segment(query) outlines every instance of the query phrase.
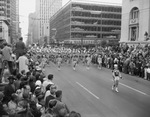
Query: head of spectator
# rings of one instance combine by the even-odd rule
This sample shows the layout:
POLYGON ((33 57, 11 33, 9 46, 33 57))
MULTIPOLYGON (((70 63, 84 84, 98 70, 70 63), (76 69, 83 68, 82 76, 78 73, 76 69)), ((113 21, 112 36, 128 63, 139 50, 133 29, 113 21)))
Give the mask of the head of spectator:
POLYGON ((24 92, 25 92, 29 94, 31 90, 31 89, 29 85, 25 85, 24 88, 24 92))
POLYGON ((21 75, 25 76, 26 74, 25 70, 22 70, 21 73, 21 75))
POLYGON ((3 92, 0 92, 0 102, 2 102, 2 101, 4 97, 4 96, 3 92))
POLYGON ((50 89, 52 85, 53 84, 48 84, 46 87, 46 91, 50 90, 50 89))
POLYGON ((22 42, 23 41, 23 37, 20 37, 19 40, 20 41, 22 42))
POLYGON ((36 80, 39 80, 40 78, 40 73, 38 72, 36 72, 35 75, 36 80))
MULTIPOLYGON (((50 91, 51 95, 55 95, 57 89, 56 85, 53 84, 50 88, 50 91)), ((58 91, 59 93, 59 90, 58 91)), ((59 94, 58 93, 58 95, 59 95, 59 94)))
POLYGON ((18 95, 18 100, 21 100, 22 98, 22 93, 21 89, 19 89, 16 91, 17 97, 18 95))
POLYGON ((57 101, 56 99, 53 99, 49 101, 48 106, 51 110, 55 105, 56 105, 57 101))
POLYGON ((62 99, 62 90, 58 90, 55 92, 56 98, 57 100, 61 101, 62 99))
POLYGON ((16 111, 17 109, 18 113, 23 112, 28 110, 28 102, 26 100, 22 100, 18 102, 18 105, 16 111))
POLYGON ((17 80, 20 80, 22 75, 19 73, 16 75, 17 80))
POLYGON ((74 111, 71 111, 69 115, 69 117, 81 117, 81 114, 78 113, 74 111))
POLYGON ((36 97, 40 97, 38 96, 42 95, 41 87, 37 86, 35 89, 34 93, 36 97))
POLYGON ((4 69, 3 73, 3 77, 2 82, 8 82, 8 78, 11 74, 10 75, 9 69, 4 69))
POLYGON ((4 47, 8 45, 6 41, 3 43, 3 45, 4 47))
POLYGON ((14 83, 14 79, 15 80, 17 79, 12 75, 11 74, 8 78, 9 82, 9 84, 13 84, 14 83))
POLYGON ((29 78, 31 76, 31 72, 29 70, 26 74, 27 77, 29 78))
POLYGON ((49 74, 48 76, 48 80, 51 80, 52 82, 53 78, 53 74, 49 74))
POLYGON ((61 108, 58 113, 58 116, 61 117, 67 117, 68 114, 66 109, 65 108, 61 108))
POLYGON ((17 102, 18 100, 18 95, 15 93, 14 92, 11 96, 11 99, 13 102, 17 102))

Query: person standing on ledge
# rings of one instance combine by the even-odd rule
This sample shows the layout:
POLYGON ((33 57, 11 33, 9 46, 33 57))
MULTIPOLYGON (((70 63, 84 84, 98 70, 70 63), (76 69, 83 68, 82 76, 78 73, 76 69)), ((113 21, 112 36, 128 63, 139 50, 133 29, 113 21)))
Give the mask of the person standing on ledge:
POLYGON ((20 37, 18 42, 16 43, 15 47, 16 59, 17 59, 26 51, 25 42, 24 44, 23 39, 24 38, 20 37))

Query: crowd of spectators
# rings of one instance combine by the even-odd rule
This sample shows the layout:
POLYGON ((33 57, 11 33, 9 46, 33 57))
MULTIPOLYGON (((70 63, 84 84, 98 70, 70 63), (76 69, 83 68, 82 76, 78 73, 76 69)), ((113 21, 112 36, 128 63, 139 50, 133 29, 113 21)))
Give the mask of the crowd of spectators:
MULTIPOLYGON (((81 115, 74 111, 70 111, 66 104, 62 100, 62 90, 59 89, 53 81, 54 75, 50 74, 46 77, 44 73, 45 61, 45 56, 42 54, 37 57, 37 53, 24 51, 24 45, 21 41, 23 40, 21 38, 17 46, 18 50, 16 55, 12 52, 11 46, 4 42, 4 46, 0 52, 0 75, 3 71, 2 83, 7 83, 4 88, 0 93, 0 117, 6 116, 13 117, 81 117, 81 115), (8 64, 8 70, 3 64, 3 62, 8 64), (21 50, 22 47, 22 52, 21 50)), ((104 47, 106 48, 98 47, 96 51, 94 48, 85 50, 85 53, 92 52, 92 62, 97 65, 97 58, 100 53, 102 56, 102 66, 113 70, 114 64, 118 64, 118 67, 121 72, 132 75, 141 77, 147 80, 150 80, 150 46, 148 45, 142 46, 140 43, 136 46, 129 46, 126 44, 122 44, 114 47, 104 47)))
POLYGON ((6 62, 11 61, 11 65, 12 64, 16 62, 18 63, 15 67, 9 66, 9 62, 8 65, 8 69, 3 68, 3 74, 2 82, 6 84, 3 89, 0 93, 0 117, 80 117, 82 116, 78 113, 74 111, 70 111, 70 110, 67 106, 62 100, 62 90, 58 88, 54 82, 53 81, 54 77, 53 74, 50 74, 46 77, 44 73, 44 70, 39 67, 40 63, 42 63, 43 58, 42 60, 43 55, 39 56, 38 61, 32 61, 34 60, 30 58, 34 56, 30 53, 27 53, 24 51, 16 55, 19 57, 15 59, 17 60, 10 60, 13 54, 11 49, 13 48, 6 43, 5 42, 3 49, 1 50, 2 54, 0 52, 1 57, 6 56, 3 54, 7 49, 7 52, 8 50, 10 55, 7 55, 8 59, 6 62), (25 67, 28 66, 27 68, 25 67))
POLYGON ((125 43, 117 46, 116 44, 114 47, 104 47, 106 48, 99 47, 98 53, 94 54, 92 61, 93 63, 97 63, 97 56, 100 54, 102 54, 102 66, 111 69, 113 69, 114 64, 118 64, 118 67, 120 71, 126 74, 131 74, 129 75, 137 76, 143 78, 147 80, 150 80, 150 46, 148 45, 146 45, 142 46, 141 44, 139 44, 135 46, 134 45, 130 46, 125 43))

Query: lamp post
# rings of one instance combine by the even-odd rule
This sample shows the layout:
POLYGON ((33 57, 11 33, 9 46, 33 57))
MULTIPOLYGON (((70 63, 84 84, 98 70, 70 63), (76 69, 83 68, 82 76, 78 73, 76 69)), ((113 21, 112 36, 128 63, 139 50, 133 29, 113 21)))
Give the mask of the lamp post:
MULTIPOLYGON (((97 15, 101 14, 101 33, 102 33, 102 11, 90 11, 91 14, 96 14, 97 15)), ((98 33, 97 33, 97 37, 95 41, 95 47, 97 51, 97 45, 98 33)), ((102 38, 102 34, 101 35, 100 33, 100 38, 102 38)), ((97 21, 97 25, 99 20, 99 18, 97 21)), ((97 31, 98 31, 98 25, 97 27, 97 31)))

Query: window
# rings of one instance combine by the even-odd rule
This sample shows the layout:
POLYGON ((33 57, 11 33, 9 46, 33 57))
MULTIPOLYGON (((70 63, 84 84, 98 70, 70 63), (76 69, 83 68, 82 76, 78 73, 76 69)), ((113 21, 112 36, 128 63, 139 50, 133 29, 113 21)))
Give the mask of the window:
POLYGON ((0 32, 2 32, 2 27, 0 27, 0 32))
POLYGON ((130 16, 131 14, 131 18, 129 19, 138 19, 139 17, 139 9, 136 7, 134 7, 131 11, 130 16))

